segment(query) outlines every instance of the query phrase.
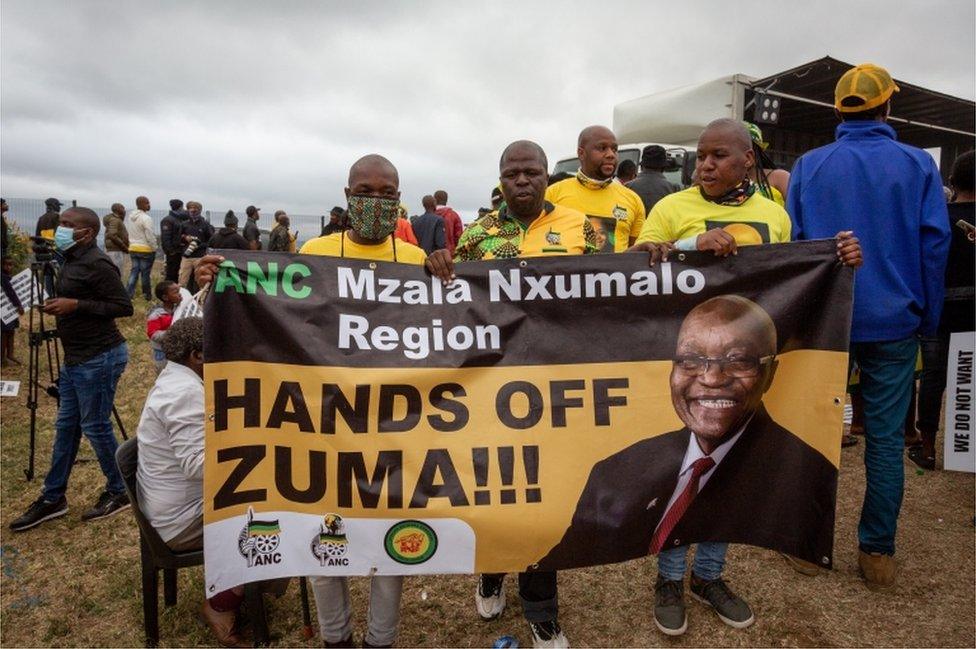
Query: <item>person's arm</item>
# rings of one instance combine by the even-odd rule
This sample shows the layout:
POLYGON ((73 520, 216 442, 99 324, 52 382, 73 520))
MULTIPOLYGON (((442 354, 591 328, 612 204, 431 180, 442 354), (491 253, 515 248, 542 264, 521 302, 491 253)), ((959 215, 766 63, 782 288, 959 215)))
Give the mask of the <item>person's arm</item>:
POLYGON ((123 248, 122 243, 118 235, 118 228, 115 220, 111 218, 107 218, 104 220, 105 226, 105 234, 104 236, 106 243, 110 243, 119 248, 123 248))
POLYGON ((203 387, 195 387, 186 391, 179 401, 166 405, 160 412, 161 420, 165 423, 171 446, 185 476, 192 480, 202 480, 204 459, 204 425, 205 417, 204 410, 203 387))
POLYGON ((788 191, 783 194, 786 201, 786 210, 790 217, 792 225, 791 239, 795 241, 806 239, 806 234, 803 230, 802 208, 800 199, 802 194, 801 181, 801 168, 803 160, 800 158, 795 162, 792 173, 789 177, 788 191))
POLYGON ((414 245, 418 245, 418 241, 409 220, 404 219, 404 228, 405 240, 414 245))
POLYGON ((147 335, 151 340, 159 342, 165 334, 166 330, 171 326, 173 317, 171 314, 164 314, 147 320, 147 335))
POLYGON ((460 217, 457 213, 452 210, 453 220, 454 224, 453 241, 456 248, 464 229, 464 225, 460 217))
POLYGON ((584 246, 583 254, 595 254, 600 252, 599 246, 597 242, 597 236, 592 224, 588 218, 585 218, 583 224, 584 246))
POLYGON ((921 276, 925 299, 919 333, 923 336, 935 336, 940 319, 944 296, 944 278, 951 238, 949 219, 940 176, 933 160, 926 155, 929 167, 927 171, 922 200, 919 241, 921 254, 921 276))
POLYGON ((147 243, 155 252, 158 246, 158 241, 155 233, 153 229, 152 221, 148 214, 142 212, 140 221, 141 221, 147 243))
POLYGON ((425 265, 428 271, 434 276, 441 280, 444 285, 449 285, 455 278, 454 265, 454 261, 447 249, 439 249, 431 253, 426 260, 425 265))
POLYGON ((131 300, 125 287, 122 283, 117 271, 112 263, 103 257, 95 262, 90 270, 88 278, 91 283, 101 294, 97 300, 78 299, 76 311, 109 318, 127 317, 133 315, 133 308, 131 300))
POLYGON ((652 242, 657 243, 671 241, 675 238, 672 234, 669 224, 669 219, 659 205, 655 205, 646 219, 643 224, 638 237, 636 243, 652 242))
POLYGON ((788 171, 781 169, 774 169, 767 174, 767 179, 770 185, 778 190, 786 200, 788 196, 788 192, 791 175, 788 171))
POLYGON ((631 224, 629 234, 628 245, 633 246, 636 242, 642 231, 646 218, 646 213, 642 199, 634 193, 632 202, 633 204, 632 208, 636 215, 631 224))

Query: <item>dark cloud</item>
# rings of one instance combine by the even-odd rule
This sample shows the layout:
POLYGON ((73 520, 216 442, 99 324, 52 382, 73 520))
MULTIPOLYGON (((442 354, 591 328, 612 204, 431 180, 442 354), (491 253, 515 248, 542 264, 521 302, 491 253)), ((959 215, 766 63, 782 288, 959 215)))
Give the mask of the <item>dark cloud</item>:
POLYGON ((887 66, 899 78, 967 98, 973 98, 973 2, 938 2, 892 7, 884 2, 759 3, 670 3, 666 12, 649 2, 471 3, 445 2, 92 2, 5 0, 0 7, 0 96, 2 180, 6 196, 60 194, 103 205, 145 192, 159 205, 170 195, 194 196, 216 209, 253 203, 300 212, 319 212, 340 201, 349 164, 365 153, 381 152, 399 167, 405 202, 418 212, 422 195, 444 187, 467 218, 488 202, 502 148, 513 140, 527 138, 543 144, 551 163, 574 152, 578 128, 595 122, 610 125, 613 104, 645 94, 738 72, 761 76, 829 54, 850 62, 871 61, 887 66))

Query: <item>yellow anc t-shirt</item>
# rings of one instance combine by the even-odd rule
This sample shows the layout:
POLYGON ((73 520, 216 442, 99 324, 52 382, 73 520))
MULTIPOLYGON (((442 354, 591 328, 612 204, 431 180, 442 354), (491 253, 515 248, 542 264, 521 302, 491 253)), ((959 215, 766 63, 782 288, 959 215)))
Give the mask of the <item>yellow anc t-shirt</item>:
POLYGON ((698 187, 692 187, 664 197, 655 204, 647 218, 638 239, 638 243, 673 241, 695 236, 715 228, 722 228, 732 234, 738 245, 752 245, 766 243, 785 243, 791 240, 791 222, 786 210, 757 192, 739 206, 723 205, 704 200, 698 187))
POLYGON ((522 257, 534 257, 556 255, 588 254, 597 252, 595 233, 589 221, 581 212, 546 202, 541 215, 526 227, 519 219, 508 215, 505 209, 489 213, 481 217, 465 229, 455 249, 454 261, 470 261, 522 257))
POLYGON ((377 261, 395 261, 401 263, 424 265, 427 256, 424 250, 407 242, 398 239, 395 245, 396 256, 394 260, 394 251, 393 236, 388 237, 381 244, 371 245, 362 245, 354 243, 349 237, 344 237, 342 233, 335 233, 310 240, 303 245, 298 253, 305 254, 341 257, 377 261))
POLYGON ((630 245, 630 238, 638 236, 645 220, 645 212, 642 200, 634 191, 617 182, 612 182, 603 189, 591 189, 582 184, 573 176, 549 186, 546 193, 546 200, 558 205, 580 211, 589 219, 595 230, 599 252, 624 252, 630 245))

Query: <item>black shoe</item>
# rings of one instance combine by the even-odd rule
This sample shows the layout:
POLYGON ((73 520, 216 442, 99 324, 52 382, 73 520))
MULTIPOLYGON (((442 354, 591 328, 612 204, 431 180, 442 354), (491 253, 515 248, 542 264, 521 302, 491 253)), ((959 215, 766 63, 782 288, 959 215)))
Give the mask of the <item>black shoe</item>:
POLYGON ((106 517, 128 508, 130 505, 129 499, 126 493, 112 494, 106 491, 101 494, 93 507, 82 515, 81 521, 91 521, 106 517))
POLYGON ((678 636, 684 634, 687 628, 687 618, 683 594, 683 581, 668 580, 659 574, 655 586, 655 596, 654 619, 655 624, 660 631, 669 636, 678 636))
POLYGON ((755 619, 750 607, 745 601, 734 593, 721 578, 709 581, 702 580, 692 573, 691 582, 691 592, 693 597, 704 604, 713 607, 717 614, 723 622, 735 628, 742 629, 752 625, 755 619))
POLYGON ((342 649, 353 649, 357 646, 354 643, 352 633, 350 635, 336 642, 323 641, 323 646, 327 648, 342 649))
POLYGON ((58 500, 52 503, 45 502, 43 496, 32 503, 28 509, 23 515, 12 521, 9 527, 12 531, 17 532, 24 531, 34 527, 46 521, 63 516, 68 512, 67 498, 63 496, 58 500))

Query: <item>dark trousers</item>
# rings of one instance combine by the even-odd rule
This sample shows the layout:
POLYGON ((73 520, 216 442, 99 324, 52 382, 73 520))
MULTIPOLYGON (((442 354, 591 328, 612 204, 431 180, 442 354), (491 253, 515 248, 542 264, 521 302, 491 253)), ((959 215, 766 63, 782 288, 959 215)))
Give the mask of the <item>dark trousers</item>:
POLYGON ((921 339, 921 346, 923 361, 923 367, 918 395, 918 404, 917 427, 922 434, 934 437, 939 427, 943 396, 947 380, 946 376, 948 356, 949 334, 941 332, 935 337, 921 339))
POLYGON ((182 259, 182 253, 177 252, 170 254, 165 254, 165 280, 170 281, 177 282, 179 277, 179 271, 182 259))
MULTIPOLYGON (((539 623, 557 619, 558 615, 557 571, 536 571, 534 572, 522 572, 518 574, 519 586, 519 594, 521 598, 524 617, 527 621, 539 623)), ((485 574, 486 578, 501 580, 505 577, 505 573, 485 574)))

